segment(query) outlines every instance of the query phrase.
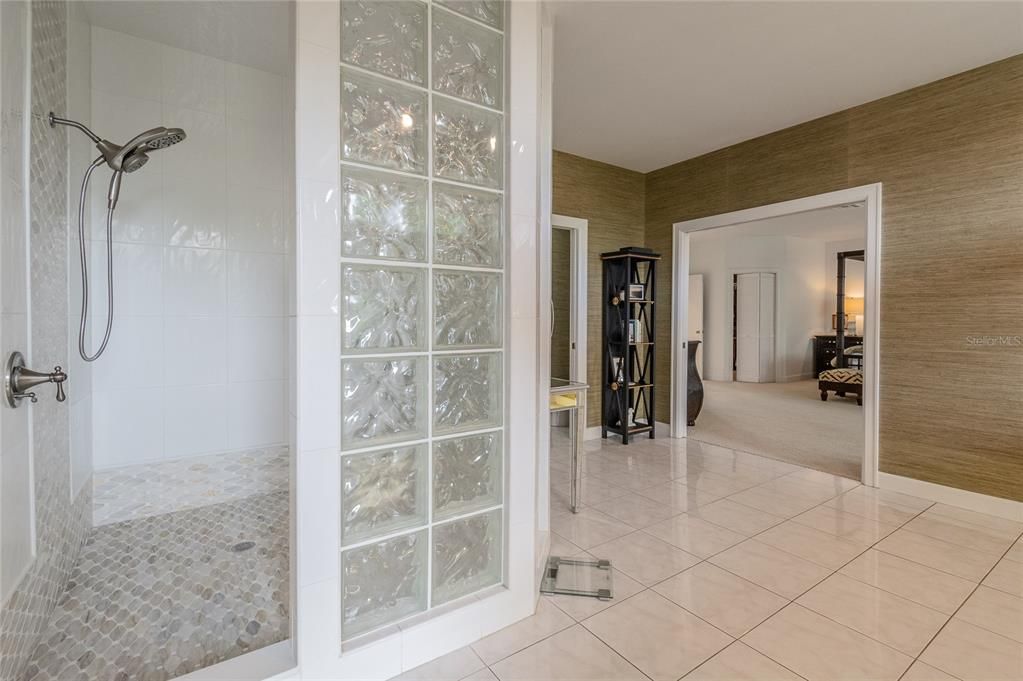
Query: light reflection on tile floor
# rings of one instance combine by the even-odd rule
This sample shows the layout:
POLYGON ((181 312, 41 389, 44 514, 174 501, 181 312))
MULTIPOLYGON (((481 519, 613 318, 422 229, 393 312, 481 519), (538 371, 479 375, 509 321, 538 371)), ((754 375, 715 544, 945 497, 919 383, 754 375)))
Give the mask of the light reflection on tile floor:
POLYGON ((537 614, 479 642, 405 674, 401 679, 532 681, 594 680, 813 681, 897 680, 910 681, 1020 681, 1023 670, 1023 524, 858 485, 853 481, 713 445, 665 439, 638 440, 626 447, 610 440, 586 442, 581 515, 567 514, 568 450, 563 439, 552 448, 552 546, 562 555, 615 556, 617 595, 611 604, 560 596, 543 598, 537 614))
POLYGON ((92 531, 66 588, 33 654, 23 681, 163 681, 288 638, 289 624, 289 505, 286 491, 107 525, 92 531), (239 551, 241 542, 252 542, 254 546, 239 551))

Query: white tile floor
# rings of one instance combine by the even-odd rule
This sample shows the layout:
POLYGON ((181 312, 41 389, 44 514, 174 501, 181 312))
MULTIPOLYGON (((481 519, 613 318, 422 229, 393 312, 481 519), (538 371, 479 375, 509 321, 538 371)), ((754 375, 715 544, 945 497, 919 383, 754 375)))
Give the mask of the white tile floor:
POLYGON ((399 678, 438 681, 609 681, 613 680, 796 681, 884 680, 921 681, 1023 680, 1023 524, 858 485, 853 481, 713 445, 682 441, 641 439, 626 447, 611 441, 586 442, 581 513, 567 513, 568 453, 559 445, 552 453, 552 544, 554 553, 610 558, 614 566, 615 599, 609 602, 570 597, 541 597, 536 615, 399 678))

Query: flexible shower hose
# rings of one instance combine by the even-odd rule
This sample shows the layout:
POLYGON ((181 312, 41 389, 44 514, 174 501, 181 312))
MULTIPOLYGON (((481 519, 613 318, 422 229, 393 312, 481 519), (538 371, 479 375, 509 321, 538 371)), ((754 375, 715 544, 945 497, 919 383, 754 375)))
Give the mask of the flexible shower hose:
POLYGON ((114 298, 113 287, 112 236, 112 224, 113 208, 108 206, 106 220, 107 282, 108 305, 106 326, 103 340, 97 351, 91 357, 86 351, 85 340, 89 303, 89 286, 87 248, 87 242, 85 232, 85 205, 89 182, 91 175, 96 168, 105 163, 104 159, 101 155, 91 164, 84 176, 80 194, 78 221, 82 286, 82 300, 78 343, 80 355, 85 362, 93 362, 101 356, 107 346, 111 334, 114 298))

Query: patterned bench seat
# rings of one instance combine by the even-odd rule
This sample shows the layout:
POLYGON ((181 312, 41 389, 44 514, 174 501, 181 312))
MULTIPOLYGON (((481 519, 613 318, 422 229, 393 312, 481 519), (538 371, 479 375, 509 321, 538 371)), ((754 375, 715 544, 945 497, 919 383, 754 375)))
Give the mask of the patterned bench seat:
POLYGON ((863 376, 861 370, 849 368, 832 368, 819 373, 818 387, 822 401, 827 401, 829 391, 835 392, 837 396, 843 397, 848 393, 855 395, 858 405, 862 405, 862 398, 863 376))

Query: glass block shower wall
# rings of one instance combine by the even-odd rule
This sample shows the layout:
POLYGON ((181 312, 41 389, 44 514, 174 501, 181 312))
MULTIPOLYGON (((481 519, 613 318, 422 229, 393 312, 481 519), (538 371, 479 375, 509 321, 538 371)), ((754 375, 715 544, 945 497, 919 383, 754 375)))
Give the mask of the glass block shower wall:
POLYGON ((342 523, 342 636, 347 640, 502 582, 504 559, 504 292, 505 6, 492 0, 341 1, 341 111, 342 523))

